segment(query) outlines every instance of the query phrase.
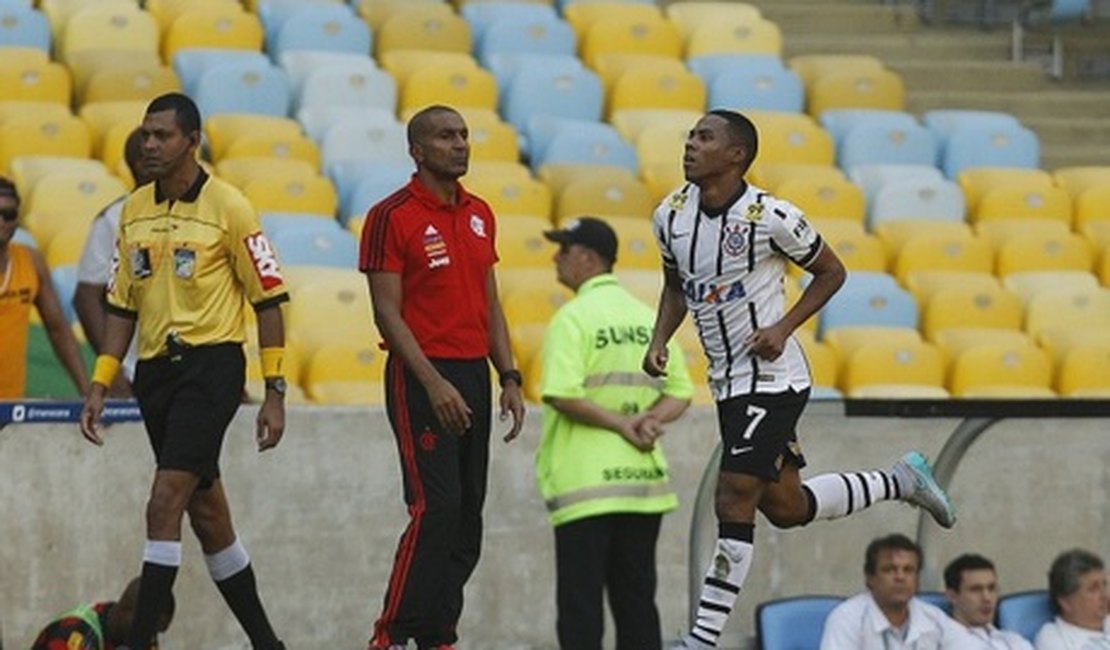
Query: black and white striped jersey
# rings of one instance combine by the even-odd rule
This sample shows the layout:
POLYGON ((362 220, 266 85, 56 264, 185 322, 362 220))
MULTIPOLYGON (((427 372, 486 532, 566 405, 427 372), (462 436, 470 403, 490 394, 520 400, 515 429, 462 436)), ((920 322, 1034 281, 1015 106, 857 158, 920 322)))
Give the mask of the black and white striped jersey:
POLYGON ((790 388, 800 390, 811 385, 808 365, 799 343, 790 336, 780 358, 767 362, 750 353, 746 342, 753 330, 773 324, 783 317, 785 306, 785 269, 788 260, 804 268, 815 259, 824 244, 797 207, 751 184, 721 214, 708 214, 699 207, 699 189, 691 183, 667 196, 654 213, 653 226, 665 266, 677 270, 690 314, 694 320, 709 362, 709 387, 718 401, 741 394, 782 392, 790 388))

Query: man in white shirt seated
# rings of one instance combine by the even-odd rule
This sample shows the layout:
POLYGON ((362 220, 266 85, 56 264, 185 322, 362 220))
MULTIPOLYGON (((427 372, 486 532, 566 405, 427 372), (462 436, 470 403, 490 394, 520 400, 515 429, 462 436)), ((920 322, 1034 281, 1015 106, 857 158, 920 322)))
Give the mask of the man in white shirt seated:
POLYGON ((983 650, 1033 650, 1033 646, 1023 637, 1015 632, 997 629, 994 624, 998 603, 997 575, 993 563, 985 557, 975 554, 963 554, 949 563, 944 572, 946 595, 952 606, 952 617, 966 628, 971 636, 979 642, 977 647, 983 650))
POLYGON ((1110 603, 1105 566, 1101 558, 1086 550, 1074 549, 1060 554, 1052 563, 1049 573, 1049 592, 1052 606, 1057 615, 1054 621, 1045 624, 1037 634, 1034 643, 1037 650, 1110 650, 1110 603))
POLYGON ((900 533, 873 540, 867 548, 864 569, 867 591, 844 601, 833 610, 826 621, 820 650, 973 650, 975 646, 969 634, 940 609, 915 597, 921 563, 921 549, 911 540, 900 533))

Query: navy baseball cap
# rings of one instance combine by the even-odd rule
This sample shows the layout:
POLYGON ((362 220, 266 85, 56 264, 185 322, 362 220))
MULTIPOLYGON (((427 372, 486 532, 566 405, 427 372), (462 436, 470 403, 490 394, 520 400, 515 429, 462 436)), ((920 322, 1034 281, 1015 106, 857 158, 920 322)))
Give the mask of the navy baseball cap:
POLYGON ((605 221, 592 217, 583 217, 569 222, 565 227, 559 230, 544 231, 544 237, 550 241, 564 245, 578 244, 595 251, 611 264, 616 261, 618 242, 616 233, 605 221))

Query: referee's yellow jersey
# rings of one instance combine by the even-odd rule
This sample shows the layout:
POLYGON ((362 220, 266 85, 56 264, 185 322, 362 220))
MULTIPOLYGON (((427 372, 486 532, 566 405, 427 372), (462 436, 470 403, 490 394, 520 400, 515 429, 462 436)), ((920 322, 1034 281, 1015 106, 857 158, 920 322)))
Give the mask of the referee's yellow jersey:
POLYGON ((113 313, 137 320, 140 360, 167 354, 166 337, 174 332, 184 343, 195 346, 244 341, 244 302, 248 302, 258 310, 289 300, 275 251, 263 233, 253 207, 235 187, 202 171, 193 185, 178 201, 167 201, 152 182, 137 189, 124 204, 110 283, 107 292, 107 308, 113 313))

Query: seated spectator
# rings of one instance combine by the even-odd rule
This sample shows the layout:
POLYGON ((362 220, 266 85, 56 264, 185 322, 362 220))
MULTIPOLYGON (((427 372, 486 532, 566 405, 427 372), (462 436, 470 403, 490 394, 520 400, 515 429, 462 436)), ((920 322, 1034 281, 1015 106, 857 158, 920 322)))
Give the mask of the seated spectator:
POLYGON ((975 554, 965 554, 956 558, 945 568, 944 575, 947 599, 952 603, 952 617, 967 628, 970 635, 980 642, 978 647, 984 650, 1032 650, 1032 645, 1018 633, 998 629, 994 624, 998 603, 997 575, 993 563, 985 557, 975 554))
MULTIPOLYGON (((33 643, 31 650, 112 650, 121 646, 129 633, 139 591, 140 579, 135 577, 128 585, 119 600, 83 605, 63 614, 44 628, 33 643)), ((158 630, 164 633, 172 621, 175 606, 172 595, 159 619, 158 630)), ((154 643, 151 647, 156 650, 158 644, 154 643)))
POLYGON ((976 647, 967 632, 940 609, 915 597, 922 556, 920 547, 904 535, 893 534, 871 541, 866 550, 864 570, 867 591, 846 600, 833 609, 826 621, 820 648, 825 650, 971 650, 976 647))
POLYGON ((1056 615, 1054 621, 1045 624, 1034 639, 1035 650, 1110 650, 1110 599, 1104 562, 1093 553, 1080 549, 1073 549, 1060 554, 1052 563, 1049 573, 1049 593, 1052 607, 1056 615))

